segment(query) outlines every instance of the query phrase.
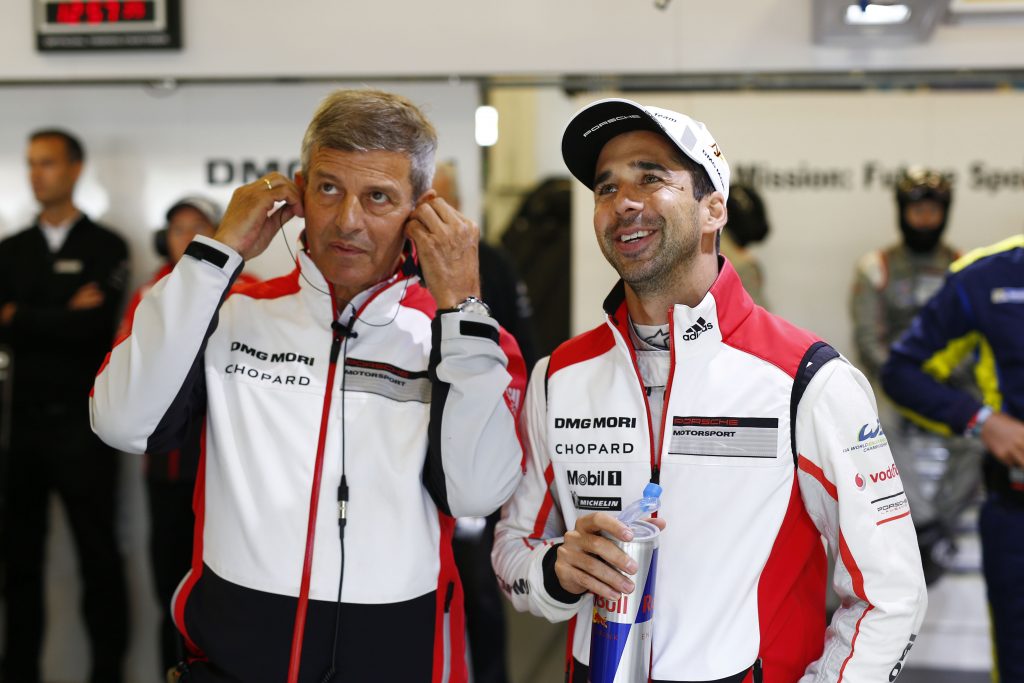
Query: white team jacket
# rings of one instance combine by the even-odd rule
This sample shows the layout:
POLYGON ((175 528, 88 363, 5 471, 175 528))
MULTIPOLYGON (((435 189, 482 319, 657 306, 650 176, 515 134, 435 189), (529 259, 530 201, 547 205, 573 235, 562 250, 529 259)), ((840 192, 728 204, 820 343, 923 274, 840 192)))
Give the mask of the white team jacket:
POLYGON ((606 302, 607 323, 566 343, 534 369, 520 425, 527 449, 526 478, 503 512, 492 557, 503 587, 516 607, 556 621, 574 617, 569 680, 585 680, 578 672, 588 661, 593 597, 572 601, 552 573, 557 545, 579 516, 598 510, 613 511, 639 497, 646 481, 659 478, 664 490, 660 514, 668 525, 662 536, 655 598, 652 679, 659 681, 757 681, 756 667, 767 683, 893 681, 923 619, 927 596, 908 502, 878 419, 872 391, 860 372, 811 335, 756 307, 725 260, 718 279, 698 307, 675 306, 670 317, 672 360, 661 425, 652 426, 630 339, 621 282, 606 302), (825 558, 821 536, 838 558, 835 586, 843 601, 826 632, 824 616, 825 558), (653 453, 654 429, 663 432, 660 453, 653 453))
POLYGON ((193 568, 176 597, 175 616, 187 637, 184 611, 188 594, 204 570, 255 595, 299 596, 312 494, 318 493, 310 590, 310 600, 335 601, 340 569, 337 492, 344 458, 350 496, 345 544, 347 550, 342 603, 397 604, 437 591, 439 605, 457 582, 449 553, 451 517, 486 515, 505 502, 521 479, 522 457, 515 423, 525 382, 525 367, 512 340, 490 318, 448 311, 433 321, 436 304, 415 276, 402 274, 357 296, 352 308, 336 313, 325 280, 303 251, 291 275, 227 293, 243 262, 236 252, 217 242, 199 236, 173 272, 154 286, 138 307, 130 334, 117 342, 96 380, 91 403, 93 429, 110 445, 129 452, 163 451, 179 443, 197 420, 205 422, 197 497, 199 534, 193 568), (336 319, 356 333, 347 338, 331 330, 336 319), (323 461, 320 481, 314 480, 318 455, 323 461))

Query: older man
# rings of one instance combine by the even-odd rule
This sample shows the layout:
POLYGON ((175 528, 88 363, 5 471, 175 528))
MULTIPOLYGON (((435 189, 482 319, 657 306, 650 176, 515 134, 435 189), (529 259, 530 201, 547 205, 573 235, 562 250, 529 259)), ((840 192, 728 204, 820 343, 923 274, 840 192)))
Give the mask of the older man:
POLYGON ((302 168, 293 181, 275 172, 237 189, 213 238, 196 237, 172 273, 155 285, 136 310, 131 334, 115 347, 97 380, 92 404, 94 427, 105 440, 126 450, 162 452, 197 438, 202 448, 196 492, 197 534, 192 569, 179 588, 172 609, 190 652, 188 681, 465 680, 461 592, 449 549, 454 517, 487 515, 508 497, 520 479, 521 452, 514 423, 526 373, 518 353, 478 299, 477 228, 430 191, 437 134, 418 109, 404 98, 372 90, 333 92, 317 110, 302 142, 302 168), (306 218, 297 268, 288 276, 228 293, 245 261, 261 253, 288 219, 306 218), (426 287, 415 273, 418 259, 426 287))
POLYGON ((865 378, 825 343, 754 305, 730 263, 717 255, 717 235, 726 222, 729 170, 722 151, 703 124, 676 112, 612 98, 585 107, 571 120, 563 136, 562 153, 569 170, 594 193, 594 230, 601 249, 621 278, 604 303, 608 322, 563 344, 536 366, 524 410, 528 473, 498 525, 493 561, 514 605, 556 621, 573 618, 566 680, 586 682, 594 595, 613 601, 633 591, 637 565, 600 532, 627 541, 633 532, 605 510, 620 510, 638 497, 648 479, 663 485, 660 556, 655 590, 651 681, 781 682, 891 681, 899 671, 923 617, 926 593, 908 505, 877 417, 874 400, 865 378), (827 631, 823 620, 826 561, 821 536, 838 557, 836 588, 844 600, 827 631))

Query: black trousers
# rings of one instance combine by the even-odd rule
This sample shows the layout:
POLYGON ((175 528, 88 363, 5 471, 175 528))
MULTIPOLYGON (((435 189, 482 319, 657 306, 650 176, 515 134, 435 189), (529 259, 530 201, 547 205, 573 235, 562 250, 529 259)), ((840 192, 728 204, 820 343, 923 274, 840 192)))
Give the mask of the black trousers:
POLYGON ((489 555, 493 546, 495 524, 500 517, 500 512, 496 512, 487 518, 486 525, 480 538, 462 539, 456 537, 453 541, 453 555, 463 586, 466 621, 473 683, 508 683, 506 655, 506 628, 502 597, 489 555))
POLYGON ((117 454, 91 433, 85 412, 53 410, 15 417, 5 483, 6 505, 4 541, 6 620, 3 674, 5 683, 40 683, 40 657, 44 626, 44 555, 51 493, 56 493, 64 506, 77 553, 83 589, 81 607, 90 643, 90 683, 120 683, 123 679, 122 666, 127 637, 127 602, 123 567, 115 536, 115 519, 117 476, 117 454))
POLYGON ((148 479, 147 486, 150 526, 149 552, 154 584, 162 616, 159 640, 161 661, 160 677, 161 681, 166 671, 184 658, 180 637, 171 617, 171 601, 174 593, 191 564, 195 518, 192 508, 194 480, 175 481, 148 479))
MULTIPOLYGON (((428 683, 432 680, 437 600, 436 591, 401 603, 381 604, 346 603, 342 605, 337 641, 335 635, 337 603, 318 600, 309 600, 299 677, 299 683, 319 683, 325 679, 333 683, 428 683), (327 677, 336 643, 336 675, 327 677)), ((183 680, 192 683, 281 683, 287 680, 297 599, 241 587, 219 577, 205 565, 202 574, 190 593, 185 609, 186 630, 208 659, 191 663, 183 680)))

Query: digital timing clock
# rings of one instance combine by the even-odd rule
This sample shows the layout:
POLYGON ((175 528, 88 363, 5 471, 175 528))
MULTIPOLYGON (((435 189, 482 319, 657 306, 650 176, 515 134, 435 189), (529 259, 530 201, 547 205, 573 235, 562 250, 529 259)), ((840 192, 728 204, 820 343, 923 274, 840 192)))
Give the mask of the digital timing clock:
POLYGON ((181 49, 180 0, 34 0, 37 47, 41 51, 181 49))

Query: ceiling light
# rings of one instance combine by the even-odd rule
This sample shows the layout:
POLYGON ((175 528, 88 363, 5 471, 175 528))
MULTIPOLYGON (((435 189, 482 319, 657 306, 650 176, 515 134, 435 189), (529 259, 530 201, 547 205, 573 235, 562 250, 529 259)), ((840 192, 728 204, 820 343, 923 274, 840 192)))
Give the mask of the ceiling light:
POLYGON ((845 22, 851 25, 887 25, 907 23, 911 14, 910 6, 903 4, 896 4, 886 5, 873 3, 867 5, 862 9, 861 5, 853 4, 848 6, 846 11, 845 22))
POLYGON ((492 106, 480 106, 476 109, 475 118, 475 139, 477 144, 484 147, 493 146, 498 141, 498 110, 492 106))

